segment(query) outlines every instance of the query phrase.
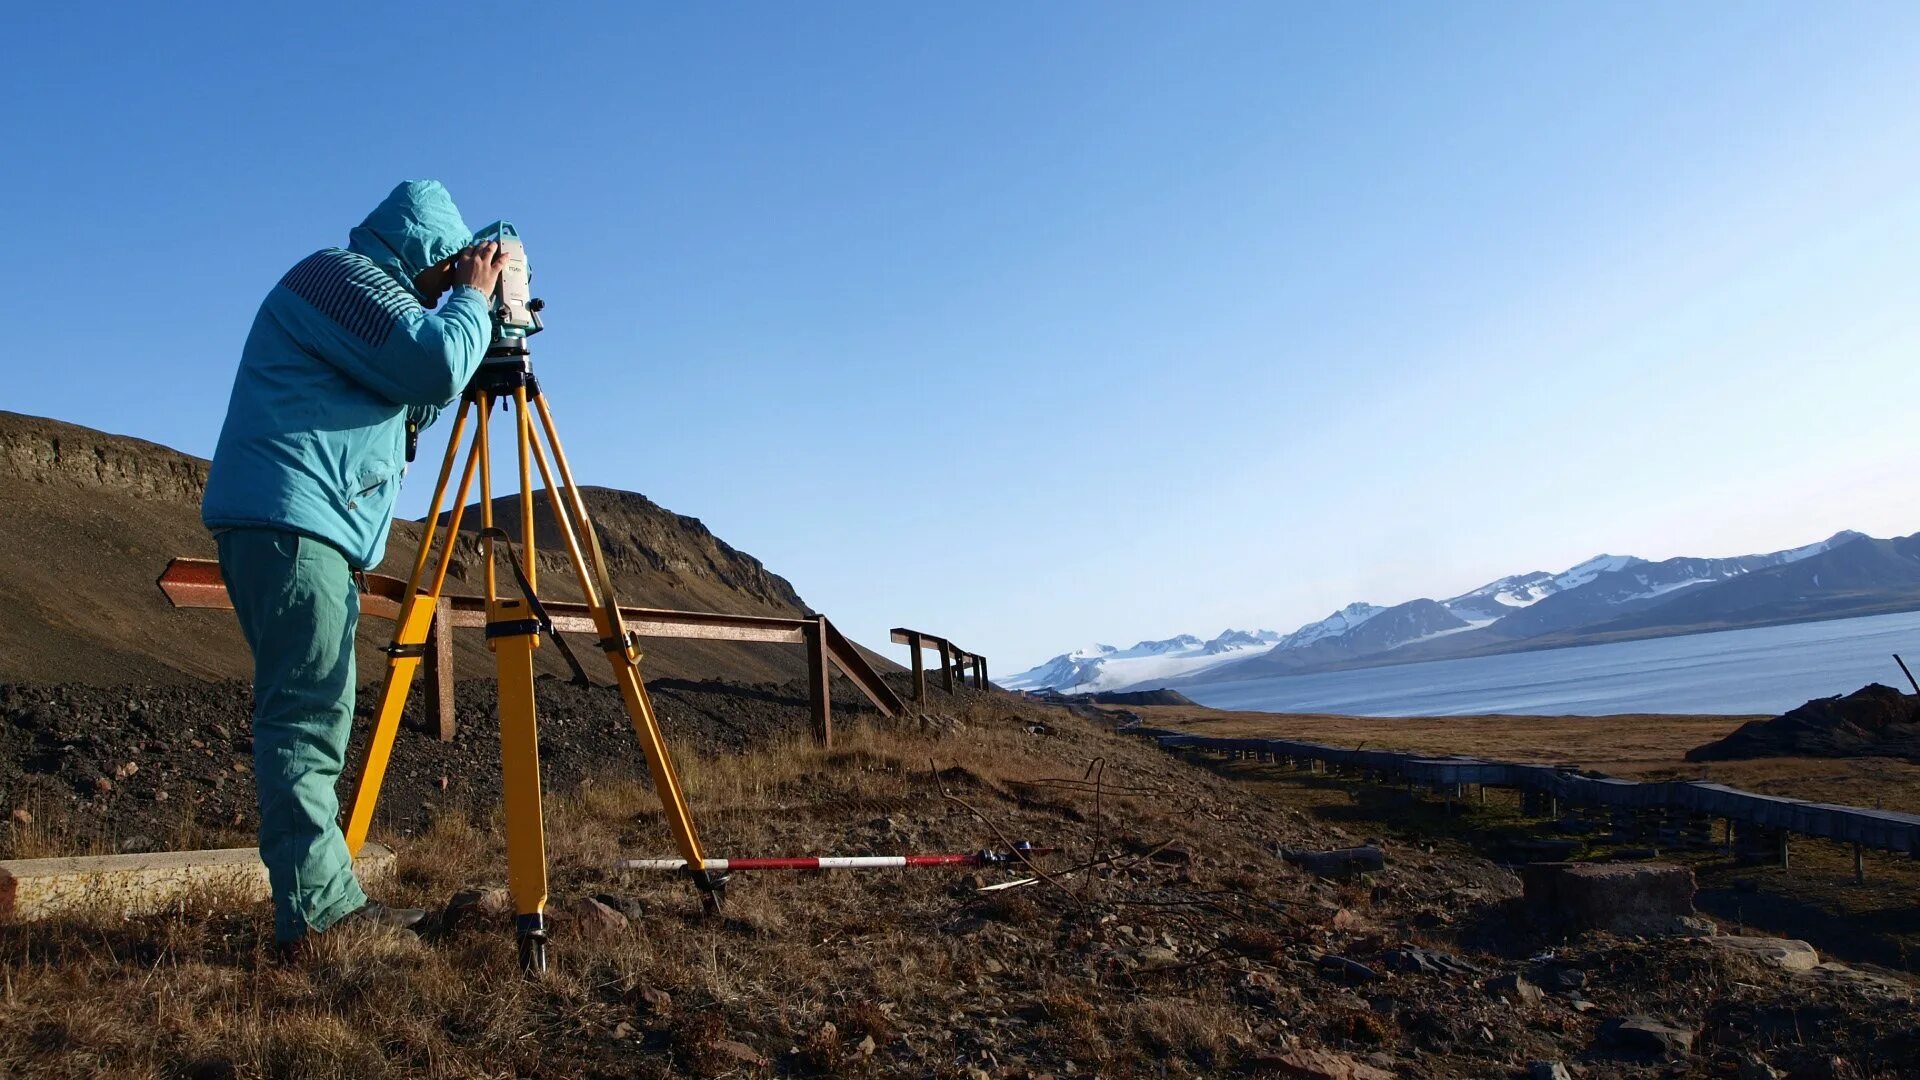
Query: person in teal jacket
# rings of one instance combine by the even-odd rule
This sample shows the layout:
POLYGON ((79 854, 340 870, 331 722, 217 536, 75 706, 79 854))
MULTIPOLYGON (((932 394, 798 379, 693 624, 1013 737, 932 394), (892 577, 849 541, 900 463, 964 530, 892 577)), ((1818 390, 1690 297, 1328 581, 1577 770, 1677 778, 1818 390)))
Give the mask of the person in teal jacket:
POLYGON ((384 553, 398 487, 417 434, 458 397, 481 361, 492 335, 488 304, 506 257, 494 243, 471 246, 472 236, 446 189, 435 180, 402 182, 350 235, 348 247, 323 249, 298 263, 267 293, 243 349, 202 505, 202 521, 215 533, 223 576, 254 661, 253 747, 260 816, 259 842, 275 905, 275 937, 288 948, 349 918, 412 926, 425 913, 370 903, 355 878, 339 822, 337 792, 354 710, 358 597, 353 572, 376 566, 384 553))

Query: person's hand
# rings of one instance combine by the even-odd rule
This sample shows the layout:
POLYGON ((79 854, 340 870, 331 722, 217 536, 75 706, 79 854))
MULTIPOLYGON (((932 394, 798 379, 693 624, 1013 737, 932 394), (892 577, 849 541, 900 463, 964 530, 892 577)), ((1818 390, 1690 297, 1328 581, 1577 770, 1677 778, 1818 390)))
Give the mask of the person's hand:
POLYGON ((508 261, 508 253, 499 243, 489 241, 474 246, 461 253, 454 272, 454 285, 470 285, 489 297, 493 296, 498 280, 508 261))

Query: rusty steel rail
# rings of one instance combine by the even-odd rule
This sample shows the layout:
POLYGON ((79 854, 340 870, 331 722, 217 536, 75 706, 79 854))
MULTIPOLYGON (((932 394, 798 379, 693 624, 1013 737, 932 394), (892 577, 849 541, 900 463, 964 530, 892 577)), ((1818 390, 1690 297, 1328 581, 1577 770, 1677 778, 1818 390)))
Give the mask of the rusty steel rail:
MULTIPOLYGON (((621 606, 624 627, 643 637, 695 639, 754 643, 799 644, 808 646, 812 717, 816 740, 831 743, 830 687, 831 669, 836 667, 884 714, 892 718, 904 711, 905 705, 861 654, 823 615, 803 619, 621 606)), ((485 597, 461 594, 442 594, 433 624, 425 662, 430 714, 436 718, 441 739, 453 738, 451 629, 486 627, 485 597)), ((156 583, 175 608, 232 608, 216 559, 173 558, 156 583)), ((393 621, 399 618, 407 583, 389 575, 368 573, 360 597, 361 614, 393 621)), ((542 599, 557 631, 594 635, 598 633, 586 604, 542 599)))
POLYGON ((951 694, 954 684, 954 674, 957 669, 964 684, 970 676, 976 689, 989 688, 986 657, 960 649, 944 637, 897 626, 890 631, 891 640, 895 643, 908 645, 910 650, 914 701, 926 701, 926 682, 922 650, 932 649, 940 654, 943 689, 951 694))

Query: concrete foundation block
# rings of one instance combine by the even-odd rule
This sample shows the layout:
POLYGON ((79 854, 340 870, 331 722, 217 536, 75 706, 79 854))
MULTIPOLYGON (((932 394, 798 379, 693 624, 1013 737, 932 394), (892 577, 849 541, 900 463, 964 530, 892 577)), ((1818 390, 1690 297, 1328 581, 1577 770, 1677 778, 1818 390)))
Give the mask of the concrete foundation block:
MULTIPOLYGON (((255 848, 236 848, 187 851, 0 861, 0 921, 26 922, 61 917, 119 918, 163 913, 194 897, 209 896, 240 903, 269 900, 268 876, 255 848)), ((394 852, 379 843, 367 842, 353 864, 362 883, 378 882, 392 873, 394 852)))
POLYGON ((1689 867, 1658 863, 1542 863, 1522 867, 1525 899, 1536 920, 1567 931, 1598 930, 1634 934, 1684 933, 1688 925, 1680 921, 1694 914, 1695 877, 1689 867))

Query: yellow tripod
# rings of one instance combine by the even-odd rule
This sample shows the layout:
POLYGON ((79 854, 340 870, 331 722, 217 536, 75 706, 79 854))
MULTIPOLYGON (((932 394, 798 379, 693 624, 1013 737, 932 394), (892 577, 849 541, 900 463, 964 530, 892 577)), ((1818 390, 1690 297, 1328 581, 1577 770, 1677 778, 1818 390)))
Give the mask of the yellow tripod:
MULTIPOLYGON (((640 673, 637 638, 625 629, 600 545, 524 349, 491 351, 460 402, 392 643, 375 722, 351 803, 346 830, 348 850, 356 853, 365 841, 406 699, 425 652, 428 633, 448 571, 471 485, 478 472, 485 562, 486 638, 496 660, 510 891, 515 904, 521 966, 534 971, 545 969, 547 880, 532 654, 552 627, 538 599, 533 470, 538 469, 562 539, 642 748, 678 849, 689 867, 702 867, 704 859, 691 814, 640 673), (495 403, 507 404, 515 422, 521 545, 516 553, 510 537, 494 526, 488 422, 495 403), (442 527, 443 503, 469 419, 476 422, 454 500, 442 527), (496 580, 495 543, 504 543, 521 598, 502 597, 496 580), (441 547, 428 587, 422 588, 436 537, 441 547)), ((709 911, 719 908, 723 880, 702 869, 691 873, 709 911)))

